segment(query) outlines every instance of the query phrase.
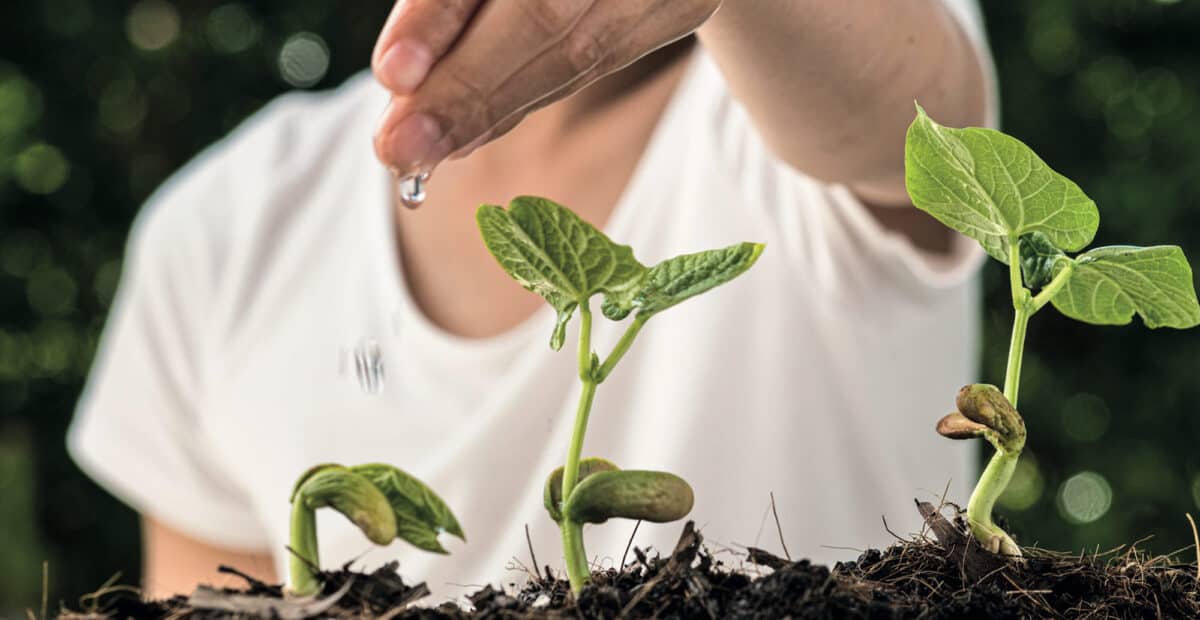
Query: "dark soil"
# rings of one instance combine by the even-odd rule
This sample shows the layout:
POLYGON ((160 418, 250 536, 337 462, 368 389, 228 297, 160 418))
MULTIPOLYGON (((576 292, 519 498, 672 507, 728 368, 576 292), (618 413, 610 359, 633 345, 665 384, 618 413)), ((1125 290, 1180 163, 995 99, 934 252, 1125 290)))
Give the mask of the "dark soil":
POLYGON ((471 596, 473 612, 448 604, 433 609, 412 605, 428 592, 424 585, 407 586, 390 565, 368 575, 344 570, 323 573, 324 591, 320 600, 298 603, 280 598, 280 587, 246 578, 247 587, 238 591, 201 589, 191 596, 146 602, 124 590, 92 596, 84 612, 62 611, 63 620, 97 620, 101 618, 225 618, 235 617, 298 618, 308 616, 381 619, 692 618, 869 618, 873 619, 1028 618, 1200 618, 1200 587, 1196 566, 1121 548, 1107 553, 1065 555, 1028 548, 1024 562, 1007 561, 980 549, 969 536, 959 515, 948 521, 929 503, 919 507, 935 537, 901 541, 886 550, 868 550, 854 562, 839 563, 831 569, 804 561, 793 562, 752 548, 737 568, 721 564, 701 545, 701 537, 689 522, 675 550, 667 557, 649 557, 634 549, 635 559, 619 571, 614 569, 594 574, 593 583, 574 601, 564 580, 539 575, 516 593, 487 588, 471 596))

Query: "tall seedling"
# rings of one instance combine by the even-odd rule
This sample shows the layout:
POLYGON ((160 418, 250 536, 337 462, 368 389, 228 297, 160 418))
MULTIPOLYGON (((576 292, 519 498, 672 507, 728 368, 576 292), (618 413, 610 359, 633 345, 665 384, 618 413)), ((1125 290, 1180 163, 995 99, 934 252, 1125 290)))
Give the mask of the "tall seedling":
POLYGON ((555 351, 563 346, 567 324, 577 309, 580 317, 578 365, 581 393, 565 464, 550 474, 545 486, 544 499, 546 509, 561 528, 567 573, 576 594, 591 577, 582 536, 583 523, 603 523, 613 517, 662 522, 676 521, 689 513, 693 503, 693 491, 684 480, 668 472, 621 470, 611 462, 598 458, 581 459, 583 441, 596 389, 611 374, 647 321, 658 313, 734 278, 751 268, 763 249, 762 244, 742 243, 722 249, 678 256, 648 268, 635 259, 631 247, 617 244, 564 207, 544 198, 524 196, 513 199, 507 209, 486 204, 477 210, 477 220, 485 245, 504 270, 522 286, 542 296, 559 314, 549 343, 555 351), (593 316, 590 305, 593 296, 602 295, 601 313, 610 320, 618 321, 634 315, 612 352, 603 361, 591 346, 593 316))
POLYGON ((918 113, 907 134, 905 158, 907 190, 914 204, 951 228, 978 241, 989 255, 1008 266, 1012 301, 1015 313, 1003 392, 991 385, 966 386, 958 393, 957 410, 940 420, 937 432, 954 439, 984 437, 996 450, 971 496, 967 509, 968 523, 975 537, 991 551, 1020 557, 1020 547, 991 519, 994 504, 1009 482, 1026 439, 1025 425, 1016 408, 1025 338, 1029 318, 1050 303, 1068 318, 1099 325, 1126 325, 1136 313, 1148 327, 1190 328, 1200 323, 1200 312, 1189 264, 1179 246, 1112 246, 1095 248, 1072 257, 1065 253, 1082 251, 1092 241, 1100 221, 1096 205, 1076 184, 1053 170, 1023 143, 998 131, 979 128, 953 129, 936 124, 918 105, 918 113))

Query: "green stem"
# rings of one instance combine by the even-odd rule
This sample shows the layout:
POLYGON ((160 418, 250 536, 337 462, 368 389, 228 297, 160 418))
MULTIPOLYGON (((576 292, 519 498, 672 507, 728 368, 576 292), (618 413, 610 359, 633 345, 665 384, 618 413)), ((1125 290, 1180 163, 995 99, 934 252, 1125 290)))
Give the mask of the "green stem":
POLYGON ((1021 556, 1020 549, 1004 531, 992 521, 992 516, 995 503, 1010 482, 1019 458, 1019 452, 1007 452, 997 447, 997 451, 990 460, 969 500, 967 511, 969 526, 975 538, 993 551, 1009 555, 1021 556))
POLYGON ((316 594, 320 588, 314 568, 319 566, 319 554, 316 527, 315 510, 308 506, 304 496, 298 496, 293 499, 291 518, 291 555, 289 564, 290 590, 294 595, 305 596, 316 594))
POLYGON ((1030 292, 1023 285, 1020 269, 1020 259, 1018 246, 1015 238, 1009 245, 1009 262, 1010 284, 1015 314, 1003 391, 1005 396, 1016 408, 1025 339, 1029 319, 1032 314, 1032 302, 1030 292))
POLYGON ((1048 303, 1066 284, 1070 279, 1073 273, 1075 262, 1071 259, 1059 272, 1032 300, 1032 313, 1035 313, 1048 303))
POLYGON ((630 347, 643 326, 648 319, 638 314, 633 320, 612 351, 602 364, 595 378, 598 383, 603 382, 623 357, 630 347))
MULTIPOLYGON (((590 310, 585 302, 580 308, 581 318, 579 353, 579 373, 582 383, 582 389, 578 405, 572 435, 563 472, 562 502, 566 502, 577 483, 583 443, 597 384, 591 372, 592 354, 590 344, 592 320, 590 310)), ((590 577, 582 536, 582 525, 573 522, 564 515, 560 524, 564 545, 565 564, 573 591, 578 593, 590 577)))
POLYGON ((1023 308, 1017 308, 1015 314, 1003 392, 1006 398, 1016 407, 1023 359, 1023 351, 1028 322, 1032 313, 1023 308))
POLYGON ((564 516, 560 525, 562 536, 565 559, 565 565, 572 590, 577 596, 590 579, 590 568, 587 562, 587 556, 583 539, 582 524, 572 521, 564 516))

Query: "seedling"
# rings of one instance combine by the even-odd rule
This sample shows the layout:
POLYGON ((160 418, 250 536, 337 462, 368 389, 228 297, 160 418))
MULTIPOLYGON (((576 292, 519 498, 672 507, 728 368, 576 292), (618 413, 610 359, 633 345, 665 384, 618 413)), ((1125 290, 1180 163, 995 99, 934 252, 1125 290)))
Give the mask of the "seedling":
POLYGON ((1051 169, 1026 144, 998 131, 979 128, 953 129, 936 124, 918 105, 917 117, 908 130, 905 157, 907 190, 914 204, 951 228, 978 241, 991 256, 1008 266, 1012 301, 1015 313, 1003 392, 991 385, 966 386, 958 393, 957 410, 939 421, 938 432, 952 439, 984 437, 996 450, 968 501, 967 518, 972 533, 987 550, 1020 558, 1020 547, 991 520, 994 504, 1009 482, 1026 439, 1025 425, 1016 408, 1026 331, 1029 319, 1049 303, 1067 317, 1096 325, 1126 325, 1136 313, 1148 327, 1190 328, 1200 323, 1200 314, 1190 266, 1178 246, 1115 246, 1095 248, 1072 257, 1065 253, 1082 251, 1093 239, 1099 223, 1098 208, 1075 183, 1051 169))
POLYGON ((442 500, 423 483, 401 470, 386 464, 367 464, 349 467, 333 464, 322 464, 309 469, 297 481, 290 500, 292 504, 290 542, 289 591, 298 597, 316 594, 320 588, 316 573, 319 567, 319 560, 315 513, 318 508, 331 507, 344 515, 361 530, 368 539, 377 545, 386 545, 398 537, 427 552, 448 553, 438 541, 438 535, 444 532, 465 540, 465 536, 455 516, 442 500))
POLYGON ((546 509, 561 528, 567 573, 576 594, 591 577, 581 531, 584 523, 601 523, 615 517, 668 523, 686 516, 693 504, 693 490, 683 479, 667 472, 624 470, 600 458, 581 459, 582 446, 597 386, 609 377, 647 321, 658 313, 735 278, 752 266, 764 248, 762 244, 743 243, 721 249, 679 256, 648 268, 635 259, 631 247, 617 244, 564 207, 544 198, 522 196, 512 200, 507 211, 500 206, 482 205, 476 217, 485 245, 504 270, 525 288, 542 296, 559 313, 549 344, 558 351, 564 343, 567 324, 577 309, 580 316, 578 375, 582 385, 573 431, 564 466, 553 471, 546 482, 544 497, 546 509), (605 317, 616 322, 633 315, 624 334, 603 362, 591 345, 592 322, 591 297, 603 294, 601 309, 605 317))

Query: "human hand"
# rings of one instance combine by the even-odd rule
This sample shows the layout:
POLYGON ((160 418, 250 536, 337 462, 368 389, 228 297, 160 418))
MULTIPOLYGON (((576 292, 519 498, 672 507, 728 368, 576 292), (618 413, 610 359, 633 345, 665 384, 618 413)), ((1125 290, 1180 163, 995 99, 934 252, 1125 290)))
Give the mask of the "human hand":
POLYGON ((573 94, 590 83, 695 30, 717 9, 721 0, 399 0, 377 41, 372 63, 375 76, 393 95, 375 135, 376 155, 400 177, 429 171, 448 156, 463 156, 514 128, 528 113, 573 94))

